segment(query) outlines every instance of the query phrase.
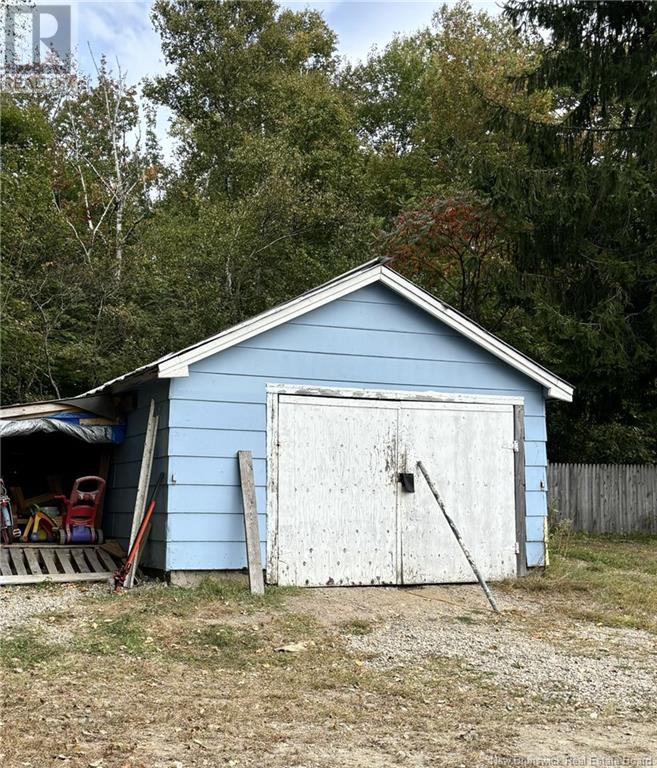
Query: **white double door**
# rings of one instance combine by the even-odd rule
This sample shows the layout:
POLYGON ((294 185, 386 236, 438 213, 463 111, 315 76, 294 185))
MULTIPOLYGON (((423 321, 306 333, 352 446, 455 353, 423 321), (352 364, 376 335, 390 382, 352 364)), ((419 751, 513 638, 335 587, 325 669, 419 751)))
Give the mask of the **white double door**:
POLYGON ((473 573, 416 465, 422 460, 485 578, 495 580, 516 574, 516 550, 513 405, 503 403, 410 401, 281 395, 278 405, 277 475, 278 487, 275 529, 270 535, 275 573, 270 575, 277 583, 302 586, 439 583, 474 581, 473 573), (407 491, 400 481, 400 473, 414 474, 414 492, 407 491))

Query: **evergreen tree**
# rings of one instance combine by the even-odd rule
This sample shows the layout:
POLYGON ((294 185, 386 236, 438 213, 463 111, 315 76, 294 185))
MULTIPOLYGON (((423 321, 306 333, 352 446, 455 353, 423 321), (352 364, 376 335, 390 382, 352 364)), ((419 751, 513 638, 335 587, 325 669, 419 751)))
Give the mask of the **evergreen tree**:
POLYGON ((545 363, 556 363, 560 371, 576 385, 577 399, 571 407, 556 406, 551 412, 553 457, 567 460, 654 461, 657 456, 657 197, 657 30, 657 5, 649 2, 530 2, 508 2, 505 12, 521 32, 541 48, 540 66, 516 83, 520 91, 552 91, 554 121, 536 122, 506 111, 504 116, 515 133, 524 137, 531 160, 528 172, 516 177, 517 186, 504 203, 517 208, 532 226, 519 243, 519 265, 535 282, 530 296, 536 323, 545 327, 545 363))

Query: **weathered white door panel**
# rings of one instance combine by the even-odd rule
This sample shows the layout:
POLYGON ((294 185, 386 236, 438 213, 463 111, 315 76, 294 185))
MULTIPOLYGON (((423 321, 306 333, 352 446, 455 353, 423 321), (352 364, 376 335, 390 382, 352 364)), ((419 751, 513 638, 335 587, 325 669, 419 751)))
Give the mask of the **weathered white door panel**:
POLYGON ((281 396, 279 400, 278 425, 278 473, 277 582, 282 585, 392 584, 398 582, 397 525, 397 442, 398 402, 299 396, 281 396))
POLYGON ((473 573, 423 478, 417 471, 417 461, 422 460, 440 492, 448 512, 453 519, 484 577, 488 579, 499 579, 515 575, 516 564, 515 545, 514 441, 513 406, 457 403, 404 403, 401 407, 399 421, 399 449, 400 471, 415 472, 415 493, 399 492, 399 510, 402 582, 408 584, 474 581, 473 573))

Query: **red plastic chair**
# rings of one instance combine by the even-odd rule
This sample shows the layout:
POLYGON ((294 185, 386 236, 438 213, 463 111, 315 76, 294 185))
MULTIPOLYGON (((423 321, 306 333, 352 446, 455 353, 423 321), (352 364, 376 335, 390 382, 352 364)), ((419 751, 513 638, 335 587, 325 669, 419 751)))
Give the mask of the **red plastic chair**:
POLYGON ((60 543, 96 543, 102 535, 94 529, 98 510, 105 491, 105 482, 102 478, 94 476, 86 476, 77 479, 74 484, 69 498, 62 495, 54 496, 55 499, 63 504, 65 509, 60 530, 60 543), (92 486, 90 489, 81 489, 82 485, 92 486))

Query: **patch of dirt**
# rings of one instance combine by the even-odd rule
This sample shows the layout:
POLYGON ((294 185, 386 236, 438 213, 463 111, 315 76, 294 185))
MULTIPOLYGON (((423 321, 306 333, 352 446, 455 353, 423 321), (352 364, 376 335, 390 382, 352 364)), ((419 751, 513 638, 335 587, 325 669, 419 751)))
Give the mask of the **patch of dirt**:
POLYGON ((591 723, 585 730, 567 721, 548 725, 536 724, 521 727, 512 743, 512 752, 523 756, 527 764, 567 766, 641 766, 647 768, 657 764, 657 744, 654 723, 635 724, 627 728, 618 728, 603 724, 591 723))
POLYGON ((545 595, 499 594, 502 616, 493 615, 478 587, 307 589, 259 604, 221 595, 201 598, 154 584, 116 598, 77 587, 47 590, 45 603, 26 590, 1 593, 15 627, 41 628, 51 611, 60 615, 44 640, 60 643, 46 660, 20 667, 12 660, 3 672, 0 759, 3 768, 257 768, 425 768, 532 764, 621 766, 601 760, 627 759, 626 765, 657 764, 654 692, 657 688, 655 637, 644 632, 611 629, 564 618, 545 595), (296 643, 294 652, 278 652, 276 648, 296 643))

